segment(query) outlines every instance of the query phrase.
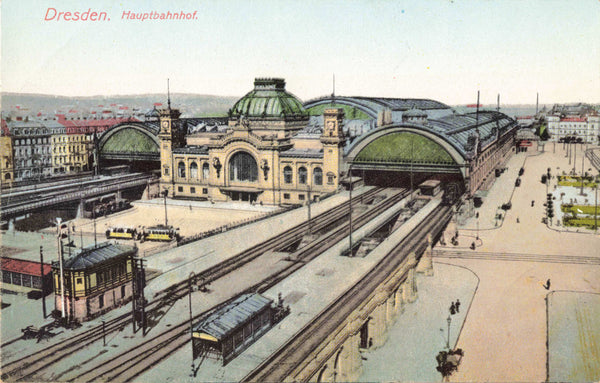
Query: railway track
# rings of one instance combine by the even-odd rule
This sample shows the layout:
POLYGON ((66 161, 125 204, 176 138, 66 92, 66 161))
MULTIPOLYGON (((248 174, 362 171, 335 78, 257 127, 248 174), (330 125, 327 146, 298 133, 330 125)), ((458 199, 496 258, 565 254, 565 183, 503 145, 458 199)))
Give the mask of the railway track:
POLYGON ((489 252, 476 252, 468 250, 463 251, 449 250, 433 250, 433 256, 437 258, 479 259, 483 260, 506 261, 542 262, 549 263, 581 264, 600 265, 600 257, 581 256, 561 255, 530 254, 522 253, 509 253, 503 252, 499 253, 489 252))
MULTIPOLYGON (((70 379, 74 381, 88 381, 103 380, 110 381, 114 380, 125 381, 133 379, 172 354, 181 347, 189 343, 189 321, 185 320, 138 346, 114 357, 97 366, 70 379)), ((313 242, 293 253, 291 257, 298 261, 291 263, 284 271, 268 276, 242 291, 230 300, 234 299, 241 294, 249 292, 257 292, 262 293, 294 272, 305 264, 319 255, 333 244, 344 238, 349 233, 349 225, 346 224, 330 233, 322 240, 313 242)), ((371 220, 375 216, 388 209, 407 195, 408 191, 403 191, 383 201, 358 217, 355 222, 357 228, 362 226, 371 220)), ((228 302, 223 302, 193 317, 195 322, 228 302)), ((183 294, 187 294, 187 288, 183 294)))
POLYGON ((134 185, 141 184, 152 177, 147 174, 131 174, 115 179, 105 179, 88 181, 80 184, 78 183, 48 187, 26 192, 21 192, 4 195, 1 197, 2 207, 0 211, 2 215, 13 214, 19 214, 33 209, 76 200, 79 198, 85 198, 98 193, 102 193, 106 190, 110 190, 116 186, 123 185, 124 188, 134 185))
MULTIPOLYGON (((344 322, 360 303, 366 301, 379 284, 383 282, 391 272, 407 259, 408 254, 414 251, 418 254, 426 248, 425 236, 430 232, 444 227, 450 218, 450 208, 442 205, 433 212, 383 259, 358 283, 341 296, 326 309, 314 320, 306 326, 270 357, 244 378, 242 382, 281 382, 288 378, 295 368, 304 360, 320 345, 323 340, 344 322)), ((326 356, 323 361, 327 360, 326 356)))
MULTIPOLYGON (((102 339, 102 325, 98 325, 83 333, 78 334, 68 339, 43 349, 35 353, 2 365, 2 380, 25 380, 31 378, 38 372, 52 365, 66 356, 83 348, 96 341, 102 339)), ((198 274, 193 282, 209 283, 242 266, 268 251, 288 246, 301 239, 308 229, 308 223, 304 222, 268 240, 230 258, 198 274)), ((153 300, 148 304, 146 312, 149 315, 183 297, 187 294, 190 281, 186 279, 156 294, 153 300)), ((312 220, 312 227, 315 232, 344 217, 348 212, 349 200, 340 205, 316 216, 312 220)), ((131 323, 131 313, 126 313, 105 323, 105 334, 120 330, 131 323)), ((363 193, 362 198, 353 199, 353 205, 361 204, 360 200, 367 202, 381 192, 381 188, 375 188, 363 193)), ((2 347, 14 341, 5 342, 2 347)))

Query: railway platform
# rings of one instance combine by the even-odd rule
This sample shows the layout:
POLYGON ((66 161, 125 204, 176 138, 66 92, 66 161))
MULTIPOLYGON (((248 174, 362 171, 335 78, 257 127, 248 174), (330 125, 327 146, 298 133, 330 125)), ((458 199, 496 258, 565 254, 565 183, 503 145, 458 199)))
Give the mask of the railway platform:
MULTIPOLYGON (((339 256, 349 246, 348 237, 331 246, 328 250, 287 278, 263 293, 266 297, 276 300, 279 294, 283 297, 285 306, 289 305, 291 310, 289 315, 261 338, 223 368, 222 362, 211 359, 197 360, 198 366, 195 381, 239 381, 286 342, 296 333, 309 323, 333 301, 364 277, 398 242, 412 231, 421 220, 439 204, 440 200, 434 200, 427 205, 364 258, 339 256)), ((184 379, 190 370, 191 352, 187 347, 183 347, 171 357, 155 368, 140 376, 140 380, 184 379), (181 371, 178 376, 173 376, 173 371, 181 371)), ((355 240, 361 239, 376 227, 394 215, 407 202, 404 200, 353 234, 355 240)), ((216 292, 225 285, 213 286, 216 292)))

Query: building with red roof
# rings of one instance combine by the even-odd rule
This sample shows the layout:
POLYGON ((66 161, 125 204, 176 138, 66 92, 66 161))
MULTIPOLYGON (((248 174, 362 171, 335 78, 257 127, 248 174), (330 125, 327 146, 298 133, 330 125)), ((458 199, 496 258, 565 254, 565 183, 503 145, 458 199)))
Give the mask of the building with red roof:
POLYGON ((2 257, 0 267, 2 271, 3 289, 10 289, 11 286, 21 286, 41 291, 43 285, 44 291, 52 290, 52 266, 45 263, 42 265, 38 262, 7 257, 2 257))

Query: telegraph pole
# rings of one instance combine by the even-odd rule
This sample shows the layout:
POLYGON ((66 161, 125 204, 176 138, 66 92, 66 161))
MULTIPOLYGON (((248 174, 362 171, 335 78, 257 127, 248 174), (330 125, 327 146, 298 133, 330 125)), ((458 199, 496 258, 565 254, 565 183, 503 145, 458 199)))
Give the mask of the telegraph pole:
POLYGON ((43 318, 45 319, 47 315, 46 314, 45 292, 44 279, 44 269, 43 250, 43 246, 40 246, 40 268, 41 284, 42 296, 42 300, 43 318))
POLYGON ((348 174, 349 176, 350 185, 349 194, 349 246, 349 255, 351 258, 353 254, 352 251, 352 228, 353 230, 352 223, 352 193, 353 185, 351 173, 351 167, 350 165, 348 174))
POLYGON ((193 325, 192 304, 192 300, 193 282, 196 274, 192 271, 189 276, 188 283, 189 281, 189 307, 190 329, 190 333, 192 349, 192 355, 191 372, 190 376, 193 377, 195 376, 194 350, 193 333, 193 325))
POLYGON ((56 218, 57 226, 57 237, 58 255, 59 259, 60 277, 61 301, 61 316, 64 320, 65 316, 65 299, 64 286, 63 263, 63 257, 61 225, 62 219, 59 217, 56 218))

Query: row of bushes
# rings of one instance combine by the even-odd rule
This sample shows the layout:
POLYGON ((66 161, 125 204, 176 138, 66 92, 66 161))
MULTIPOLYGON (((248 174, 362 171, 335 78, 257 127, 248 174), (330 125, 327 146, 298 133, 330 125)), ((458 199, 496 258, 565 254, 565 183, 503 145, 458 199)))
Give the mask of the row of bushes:
POLYGON ((565 226, 576 227, 586 227, 593 230, 596 229, 595 222, 596 222, 594 218, 577 218, 568 216, 564 216, 563 219, 563 225, 565 226))

